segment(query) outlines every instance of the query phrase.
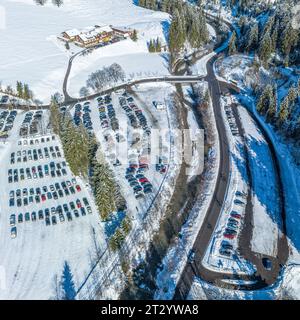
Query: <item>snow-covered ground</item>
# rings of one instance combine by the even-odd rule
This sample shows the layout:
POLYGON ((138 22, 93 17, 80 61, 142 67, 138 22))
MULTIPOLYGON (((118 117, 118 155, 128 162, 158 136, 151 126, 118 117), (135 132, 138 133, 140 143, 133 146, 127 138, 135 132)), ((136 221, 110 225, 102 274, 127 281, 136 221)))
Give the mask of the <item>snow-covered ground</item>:
POLYGON ((277 256, 277 243, 282 225, 281 221, 279 203, 279 196, 273 160, 267 143, 247 111, 243 108, 239 106, 239 112, 242 123, 245 130, 246 140, 249 155, 250 155, 249 159, 252 177, 253 190, 252 191, 253 217, 253 232, 251 244, 252 246, 252 251, 263 254, 275 257, 277 256))
POLYGON ((300 198, 299 194, 300 182, 300 171, 299 166, 296 165, 289 146, 279 137, 269 125, 267 125, 257 112, 252 97, 247 95, 245 96, 239 96, 240 101, 252 112, 257 115, 258 120, 265 128, 273 142, 278 159, 281 172, 281 176, 285 195, 286 223, 288 240, 290 244, 291 250, 289 260, 292 263, 299 263, 300 259, 300 235, 299 223, 300 219, 300 198))
MULTIPOLYGON (((145 72, 164 70, 164 57, 153 57, 147 53, 146 42, 151 38, 164 37, 169 21, 169 16, 163 13, 155 12, 138 7, 130 0, 114 0, 110 1, 100 0, 96 2, 92 0, 65 0, 64 5, 58 8, 49 3, 44 6, 37 6, 33 0, 2 0, 1 4, 5 11, 6 21, 5 28, 0 29, 0 44, 1 48, 0 57, 2 62, 0 68, 2 86, 10 85, 14 86, 17 80, 28 83, 38 98, 46 102, 54 92, 62 90, 62 85, 70 54, 56 38, 63 31, 74 28, 82 28, 97 24, 109 24, 117 26, 127 26, 138 29, 139 35, 138 45, 140 48, 136 57, 134 53, 135 45, 127 55, 126 48, 120 42, 119 62, 128 73, 145 72), (155 60, 150 65, 155 65, 154 71, 149 68, 143 69, 147 64, 147 58, 155 60), (138 68, 132 63, 127 61, 134 61, 141 66, 138 68)), ((73 81, 76 85, 76 74, 80 82, 74 90, 78 88, 84 80, 80 76, 81 69, 74 67, 77 72, 72 74, 73 81)), ((97 51, 99 59, 93 59, 94 69, 98 68, 99 60, 102 56, 102 50, 110 51, 102 48, 97 51)), ((117 59, 114 55, 112 60, 106 59, 103 64, 111 64, 117 59)), ((93 67, 90 63, 88 66, 91 70, 93 67)), ((71 50, 75 52, 72 45, 71 50)))
POLYGON ((6 141, 0 143, 1 165, 0 178, 1 182, 0 189, 0 243, 1 270, 5 273, 5 283, 0 290, 0 299, 43 299, 58 298, 57 291, 61 289, 59 283, 63 273, 63 268, 65 261, 70 267, 76 290, 85 278, 96 258, 106 247, 103 229, 91 196, 83 181, 77 176, 77 181, 82 190, 73 195, 65 196, 56 200, 52 198, 38 204, 34 202, 26 206, 19 207, 15 206, 9 207, 10 190, 43 187, 58 182, 67 181, 74 178, 68 168, 67 175, 50 179, 47 177, 20 181, 16 183, 8 183, 8 172, 9 168, 18 169, 47 164, 51 161, 62 162, 64 158, 31 160, 14 164, 10 163, 11 152, 30 150, 53 146, 57 146, 62 150, 61 144, 58 138, 54 140, 47 134, 42 136, 36 135, 34 139, 40 142, 33 145, 19 145, 18 128, 25 115, 21 111, 18 115, 10 137, 6 141), (82 203, 83 196, 87 198, 92 208, 93 213, 76 218, 72 212, 73 220, 68 222, 65 215, 65 222, 60 222, 57 214, 57 224, 46 226, 44 217, 41 221, 37 216, 37 221, 28 221, 18 222, 18 215, 22 212, 23 218, 26 212, 30 213, 65 204, 80 198, 82 203), (10 214, 16 214, 17 237, 12 240, 11 235, 10 214), (50 142, 41 142, 41 137, 45 138, 50 137, 50 142))
POLYGON ((222 57, 217 60, 214 66, 215 71, 217 78, 221 81, 232 81, 237 82, 238 86, 244 88, 250 85, 256 81, 255 74, 252 67, 253 63, 253 57, 239 54, 226 57, 222 57))
POLYGON ((199 60, 192 66, 193 74, 196 74, 200 76, 206 76, 207 74, 207 70, 206 66, 208 61, 216 54, 215 52, 211 52, 211 53, 206 55, 201 59, 199 60))
POLYGON ((285 267, 282 273, 277 281, 273 286, 260 290, 250 291, 234 290, 219 288, 203 281, 200 279, 196 278, 192 286, 189 294, 187 298, 189 300, 232 300, 289 300, 293 299, 296 300, 300 299, 300 265, 290 265, 285 267))
MULTIPOLYGON (((125 144, 118 145, 115 138, 116 133, 110 128, 102 129, 99 117, 98 104, 96 100, 90 102, 91 115, 94 132, 101 145, 102 151, 114 172, 117 181, 121 188, 122 193, 128 204, 128 211, 133 219, 133 224, 139 224, 143 219, 162 183, 164 176, 155 170, 155 161, 149 164, 149 170, 145 171, 145 175, 153 186, 153 193, 146 195, 144 199, 137 200, 134 195, 133 189, 129 184, 125 177, 126 173, 126 169, 129 165, 129 159, 134 159, 138 164, 138 156, 143 154, 143 150, 145 150, 147 145, 152 142, 151 137, 143 143, 138 144, 134 147, 132 146, 134 134, 143 133, 142 129, 135 130, 130 125, 129 119, 119 103, 119 98, 123 95, 121 93, 112 93, 112 101, 120 127, 120 133, 126 140, 125 144), (122 165, 114 167, 111 156, 119 159, 122 165), (105 140, 104 136, 110 136, 109 142, 105 140)), ((140 100, 134 98, 134 104, 140 108, 147 119, 148 125, 152 130, 152 135, 156 134, 155 130, 166 130, 162 137, 163 155, 168 163, 169 160, 170 146, 170 136, 167 111, 163 110, 160 111, 156 110, 152 103, 153 100, 161 100, 167 99, 172 90, 172 86, 168 85, 159 90, 155 87, 152 89, 150 85, 146 86, 148 92, 144 91, 143 87, 136 92, 140 100)), ((131 97, 130 93, 127 98, 131 97)))
POLYGON ((69 94, 74 97, 79 97, 79 91, 81 87, 85 86, 89 75, 94 72, 110 65, 114 62, 119 64, 125 72, 127 80, 134 80, 140 78, 159 76, 163 76, 168 74, 168 63, 163 58, 161 54, 149 54, 146 46, 146 42, 140 43, 133 42, 131 39, 127 39, 109 46, 97 49, 87 56, 79 56, 74 60, 69 79, 68 90, 69 94))

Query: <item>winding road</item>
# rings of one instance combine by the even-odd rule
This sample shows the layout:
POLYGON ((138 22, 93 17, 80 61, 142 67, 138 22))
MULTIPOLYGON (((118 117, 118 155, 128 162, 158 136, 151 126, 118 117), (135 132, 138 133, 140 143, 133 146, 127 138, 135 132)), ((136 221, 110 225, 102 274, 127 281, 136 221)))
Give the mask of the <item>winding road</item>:
MULTIPOLYGON (((274 146, 268 136, 253 114, 250 115, 261 130, 270 148, 277 174, 277 180, 280 197, 281 213, 283 226, 282 231, 283 235, 278 241, 278 253, 276 258, 268 257, 272 262, 272 270, 267 270, 262 266, 261 257, 263 256, 257 255, 248 248, 245 252, 245 258, 248 258, 257 267, 257 271, 253 276, 230 274, 226 274, 206 269, 202 263, 205 253, 210 241, 217 222, 222 210, 222 205, 226 198, 226 191, 229 183, 230 165, 230 154, 223 117, 221 112, 220 99, 222 92, 236 90, 238 93, 240 89, 231 84, 219 81, 215 75, 213 66, 219 55, 226 47, 219 51, 219 54, 210 59, 207 63, 207 75, 204 80, 208 82, 220 144, 220 166, 216 186, 210 206, 192 249, 195 251, 195 260, 191 263, 187 263, 177 284, 173 299, 178 300, 186 299, 194 280, 195 276, 200 278, 207 282, 212 283, 219 286, 223 279, 242 280, 252 280, 251 284, 243 285, 234 285, 222 283, 222 286, 233 289, 248 290, 253 290, 263 288, 274 283, 277 279, 281 270, 282 265, 286 263, 288 256, 288 246, 285 234, 285 219, 284 196, 282 187, 280 170, 274 146)), ((248 212, 251 205, 251 196, 247 201, 248 212)), ((238 123, 240 131, 242 125, 238 123)), ((251 224, 251 218, 247 222, 251 224)), ((228 22, 225 23, 228 27, 228 22)))

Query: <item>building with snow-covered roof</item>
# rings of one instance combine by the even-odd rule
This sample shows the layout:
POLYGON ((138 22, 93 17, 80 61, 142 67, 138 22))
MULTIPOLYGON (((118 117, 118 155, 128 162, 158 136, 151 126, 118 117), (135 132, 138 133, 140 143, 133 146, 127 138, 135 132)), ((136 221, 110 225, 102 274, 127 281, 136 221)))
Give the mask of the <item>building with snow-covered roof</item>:
POLYGON ((134 31, 133 29, 126 27, 111 27, 113 31, 116 35, 127 37, 132 36, 134 31))
POLYGON ((68 30, 62 33, 62 36, 65 38, 70 40, 71 41, 75 40, 76 36, 78 36, 80 33, 81 32, 77 29, 70 29, 72 30, 68 30))
POLYGON ((111 26, 102 24, 104 25, 100 25, 90 26, 86 27, 81 30, 74 29, 66 31, 62 33, 62 40, 67 41, 72 41, 76 44, 83 47, 87 47, 96 46, 96 45, 111 42, 109 41, 115 42, 120 40, 120 38, 127 38, 132 35, 133 31, 132 29, 124 27, 117 27, 115 28, 111 26))

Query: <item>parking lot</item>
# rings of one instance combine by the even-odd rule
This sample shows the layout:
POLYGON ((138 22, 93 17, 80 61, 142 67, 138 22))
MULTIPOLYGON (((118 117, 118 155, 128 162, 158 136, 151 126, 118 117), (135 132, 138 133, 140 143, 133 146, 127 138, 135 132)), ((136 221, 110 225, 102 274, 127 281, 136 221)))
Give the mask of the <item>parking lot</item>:
POLYGON ((54 226, 60 223, 69 222, 90 215, 96 214, 95 206, 92 203, 91 198, 81 180, 73 176, 64 158, 62 147, 57 136, 53 135, 49 131, 45 134, 48 115, 46 111, 38 110, 34 112, 21 112, 19 115, 15 112, 11 114, 7 111, 2 111, 1 114, 6 121, 10 118, 11 127, 10 130, 14 129, 14 136, 10 136, 5 143, 7 152, 2 164, 2 168, 7 170, 2 170, 2 180, 6 186, 5 191, 4 200, 1 204, 6 213, 6 224, 10 229, 11 238, 17 238, 18 233, 24 223, 35 222, 33 223, 41 222, 45 226, 54 226), (18 123, 14 126, 14 120, 18 116, 18 123), (34 132, 32 130, 32 123, 36 123, 34 132))
POLYGON ((80 178, 73 176, 64 157, 62 146, 57 136, 53 135, 47 128, 47 122, 48 112, 44 110, 41 121, 42 126, 38 126, 38 133, 20 136, 20 130, 27 112, 18 111, 13 125, 6 138, 0 142, 0 159, 1 163, 0 178, 0 240, 2 245, 0 249, 1 263, 6 271, 6 290, 0 291, 0 298, 21 299, 26 296, 44 298, 49 299, 49 291, 54 293, 54 276, 61 277, 63 265, 67 261, 77 284, 84 279, 86 273, 90 271, 90 262, 96 253, 100 253, 106 249, 104 227, 99 218, 94 202, 86 185, 80 178))
MULTIPOLYGON (((82 123, 87 130, 94 133, 101 145, 101 149, 107 160, 114 172, 122 193, 127 201, 128 208, 133 214, 142 218, 152 202, 162 182, 164 176, 167 171, 169 151, 169 135, 163 136, 161 140, 161 147, 164 151, 163 155, 157 158, 156 163, 151 163, 151 145, 150 141, 154 118, 152 114, 149 117, 148 107, 155 113, 155 107, 150 103, 144 105, 129 93, 124 91, 121 91, 110 95, 100 96, 94 100, 76 104, 72 111, 72 115, 74 122, 78 125, 82 123)), ((159 120, 155 119, 157 130, 161 124, 164 129, 166 126, 167 114, 165 110, 160 112, 160 116, 159 120)))

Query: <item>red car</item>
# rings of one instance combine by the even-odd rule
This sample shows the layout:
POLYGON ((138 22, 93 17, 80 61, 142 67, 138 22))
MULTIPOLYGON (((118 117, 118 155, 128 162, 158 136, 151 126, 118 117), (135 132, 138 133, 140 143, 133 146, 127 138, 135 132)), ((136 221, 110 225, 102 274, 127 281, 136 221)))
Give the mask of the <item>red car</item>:
POLYGON ((241 215, 237 213, 231 213, 231 217, 238 219, 241 219, 241 215))
POLYGON ((143 164, 143 163, 138 166, 141 168, 149 169, 148 168, 148 164, 143 164))
POLYGON ((160 173, 165 173, 166 171, 166 167, 164 165, 162 168, 161 166, 160 173))
POLYGON ((79 185, 76 185, 76 189, 79 193, 81 190, 81 189, 79 185))
POLYGON ((41 197, 42 201, 46 201, 46 197, 44 193, 42 196, 41 194, 41 197))
POLYGON ((230 239, 234 239, 236 235, 231 234, 227 233, 225 233, 223 234, 225 238, 230 239))
POLYGON ((140 177, 139 182, 144 183, 145 182, 149 182, 147 178, 141 178, 140 177))
POLYGON ((82 207, 81 203, 79 199, 77 199, 76 202, 77 208, 81 208, 82 207))

